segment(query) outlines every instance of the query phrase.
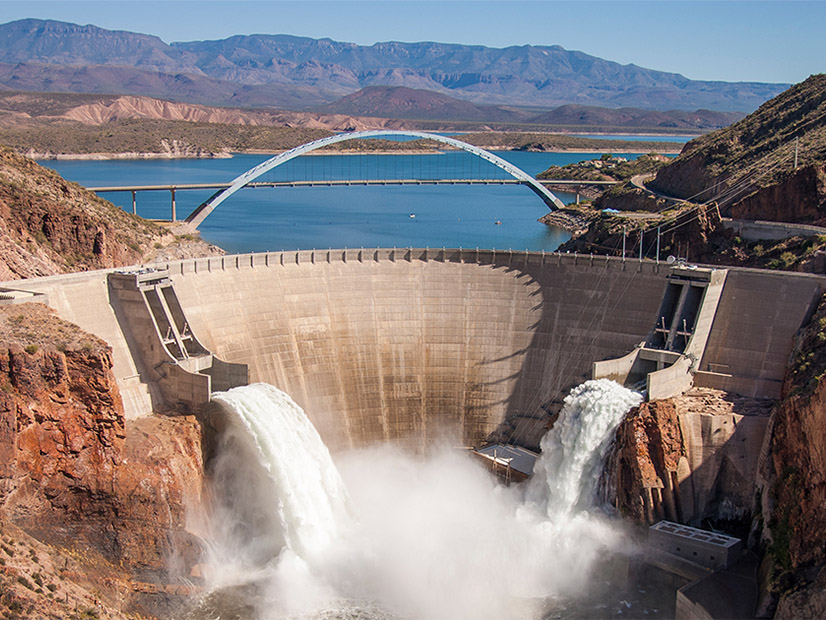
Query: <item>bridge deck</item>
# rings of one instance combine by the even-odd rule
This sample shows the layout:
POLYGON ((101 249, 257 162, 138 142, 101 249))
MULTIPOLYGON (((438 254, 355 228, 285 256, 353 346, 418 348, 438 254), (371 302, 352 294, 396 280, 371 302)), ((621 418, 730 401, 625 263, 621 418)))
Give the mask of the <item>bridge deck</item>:
MULTIPOLYGON (((327 180, 303 181, 250 182, 245 187, 309 187, 332 186, 371 186, 404 185, 502 185, 525 184, 522 180, 512 179, 390 179, 368 180, 327 180)), ((225 189, 230 187, 232 183, 194 183, 192 184, 117 186, 90 187, 86 189, 99 193, 113 192, 152 191, 225 189)), ((569 185, 573 186, 592 185, 614 185, 614 181, 547 180, 543 179, 538 181, 545 185, 569 185)))

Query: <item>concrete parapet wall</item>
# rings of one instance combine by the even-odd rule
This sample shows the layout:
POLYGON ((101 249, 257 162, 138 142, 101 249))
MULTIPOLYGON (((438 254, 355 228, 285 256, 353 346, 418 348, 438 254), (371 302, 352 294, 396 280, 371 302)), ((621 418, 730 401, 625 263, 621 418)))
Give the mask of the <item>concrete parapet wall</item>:
POLYGON ((647 381, 648 400, 654 400, 668 398, 681 394, 691 388, 692 384, 692 376, 689 371, 692 365, 691 360, 686 357, 682 357, 669 367, 649 373, 647 381))
POLYGON ((640 354, 640 349, 636 348, 620 358, 594 362, 592 369, 592 377, 595 379, 605 378, 620 383, 625 383, 640 354))
POLYGON ((755 241, 760 240, 780 240, 798 236, 806 237, 826 234, 826 228, 818 226, 780 222, 753 220, 731 219, 723 218, 723 226, 727 229, 734 230, 735 234, 747 240, 755 241))

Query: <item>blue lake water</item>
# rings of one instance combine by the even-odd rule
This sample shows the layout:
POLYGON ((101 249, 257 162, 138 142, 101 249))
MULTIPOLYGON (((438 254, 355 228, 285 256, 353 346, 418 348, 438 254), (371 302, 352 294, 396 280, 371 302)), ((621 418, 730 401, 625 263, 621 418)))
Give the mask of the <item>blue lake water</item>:
POLYGON ((575 137, 594 139, 634 141, 666 142, 685 143, 699 136, 696 135, 651 135, 629 134, 571 134, 575 137))
MULTIPOLYGON (((390 186, 354 187, 245 188, 227 199, 199 227, 203 238, 231 252, 359 247, 454 247, 552 251, 569 238, 569 233, 536 222, 549 208, 527 187, 516 185, 488 185, 390 186)), ((465 152, 419 155, 311 155, 300 157, 274 170, 266 180, 323 180, 349 178, 391 179, 398 178, 509 178, 501 170, 465 152)), ((41 161, 68 179, 86 186, 114 186, 227 182, 266 159, 266 155, 240 154, 228 159, 73 161, 41 161)), ((537 153, 509 151, 496 153, 534 176, 548 167, 600 157, 600 153, 537 153)), ((170 195, 169 191, 138 192, 137 213, 145 218, 170 219, 170 195)), ((212 190, 176 191, 177 214, 180 220, 212 194, 212 190)), ((125 209, 132 210, 130 193, 108 193, 103 196, 125 209)), ((575 200, 574 194, 556 193, 566 204, 575 200)))

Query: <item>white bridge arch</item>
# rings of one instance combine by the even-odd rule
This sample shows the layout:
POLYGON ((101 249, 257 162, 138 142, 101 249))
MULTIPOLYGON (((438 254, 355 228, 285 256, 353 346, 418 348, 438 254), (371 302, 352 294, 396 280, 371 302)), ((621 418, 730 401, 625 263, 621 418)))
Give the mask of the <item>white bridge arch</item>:
POLYGON ((304 144, 286 151, 263 162, 234 179, 229 187, 218 192, 195 209, 185 220, 195 227, 199 226, 214 209, 233 194, 262 175, 294 158, 329 145, 350 140, 368 138, 381 138, 389 136, 400 136, 431 140, 461 149, 495 165, 506 172, 536 193, 550 209, 564 208, 564 204, 556 196, 529 174, 502 158, 488 151, 453 138, 424 132, 396 130, 372 130, 366 131, 341 133, 304 144))

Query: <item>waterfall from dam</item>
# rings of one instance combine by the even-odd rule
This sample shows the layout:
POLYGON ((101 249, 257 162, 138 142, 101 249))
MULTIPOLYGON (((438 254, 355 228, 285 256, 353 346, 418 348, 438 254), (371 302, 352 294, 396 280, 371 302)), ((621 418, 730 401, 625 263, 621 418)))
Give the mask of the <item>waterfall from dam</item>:
POLYGON ((274 506, 283 530, 286 547, 301 557, 307 558, 325 550, 338 534, 338 526, 347 518, 346 493, 342 479, 318 433, 301 408, 285 393, 270 385, 259 383, 215 395, 215 399, 229 407, 249 434, 276 499, 274 506))
POLYGON ((335 463, 305 413, 284 393, 269 385, 257 384, 214 395, 228 415, 213 469, 215 495, 220 496, 213 519, 211 570, 206 579, 216 592, 242 591, 245 608, 240 612, 223 614, 208 606, 209 617, 283 617, 330 618, 348 614, 361 618, 537 618, 547 614, 550 600, 583 592, 593 564, 608 552, 621 551, 627 544, 619 526, 589 506, 604 453, 621 418, 642 397, 605 379, 579 385, 566 399, 558 421, 542 442, 543 451, 534 478, 524 485, 504 486, 450 441, 431 446, 423 457, 386 444, 336 455, 335 463))
POLYGON ((530 484, 531 495, 539 502, 545 502, 548 516, 569 514, 579 508, 587 508, 591 501, 602 470, 602 465, 616 429, 628 411, 642 402, 642 396, 610 380, 601 379, 588 381, 576 387, 565 397, 559 417, 551 430, 541 439, 541 457, 537 462, 530 484))

